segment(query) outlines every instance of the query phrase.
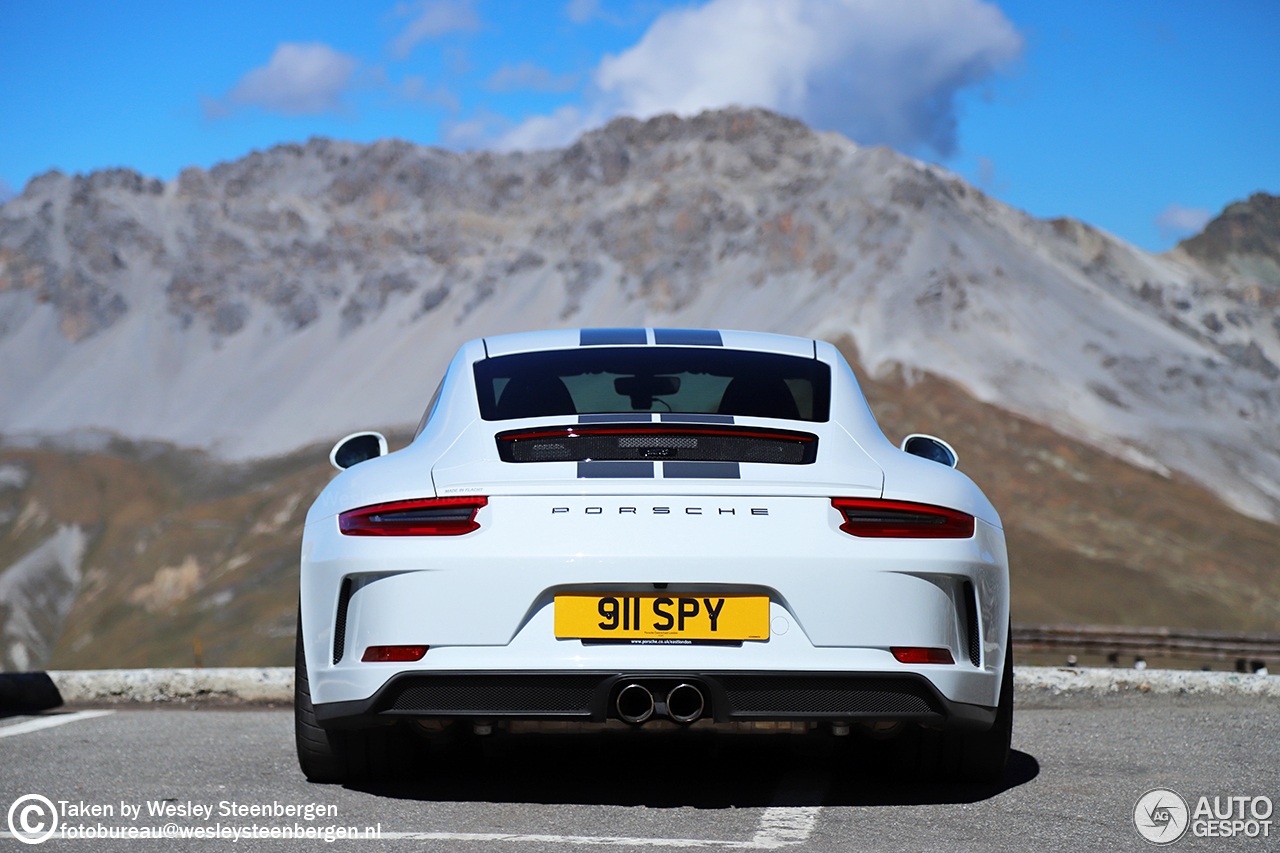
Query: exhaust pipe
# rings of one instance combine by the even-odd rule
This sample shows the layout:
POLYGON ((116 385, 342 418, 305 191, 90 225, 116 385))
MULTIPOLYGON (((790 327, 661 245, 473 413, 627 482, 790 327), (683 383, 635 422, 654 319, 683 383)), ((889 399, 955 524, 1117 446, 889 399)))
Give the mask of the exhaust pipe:
POLYGON ((623 688, 619 693, 616 702, 616 707, 619 717, 628 723, 636 724, 641 723, 648 719, 654 713, 654 702, 652 694, 649 690, 640 684, 632 683, 623 688))
POLYGON ((698 719, 703 713, 705 706, 704 696, 699 688, 694 685, 686 683, 681 683, 675 687, 668 693, 666 701, 667 712, 673 720, 682 723, 690 723, 698 719))

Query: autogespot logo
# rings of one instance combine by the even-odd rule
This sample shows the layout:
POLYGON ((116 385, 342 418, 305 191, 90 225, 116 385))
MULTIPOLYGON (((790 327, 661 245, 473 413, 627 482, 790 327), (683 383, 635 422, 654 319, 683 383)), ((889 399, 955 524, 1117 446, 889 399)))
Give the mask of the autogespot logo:
POLYGON ((1177 793, 1168 789, 1154 789, 1144 794, 1136 803, 1133 818, 1135 827, 1145 840, 1159 845, 1170 844, 1180 839, 1187 832, 1189 821, 1189 811, 1185 800, 1177 793))
POLYGON ((14 801, 8 812, 8 825, 11 832, 17 840, 27 844, 40 844, 52 836, 57 828, 57 810, 53 802, 39 794, 27 794, 14 801))

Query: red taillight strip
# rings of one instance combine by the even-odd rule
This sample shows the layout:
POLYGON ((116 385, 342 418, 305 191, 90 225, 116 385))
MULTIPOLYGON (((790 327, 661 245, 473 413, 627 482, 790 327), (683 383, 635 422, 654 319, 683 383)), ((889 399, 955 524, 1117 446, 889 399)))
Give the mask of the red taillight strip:
POLYGON ((891 647, 891 652, 900 663, 909 664, 933 664, 954 665, 954 659, 949 649, 945 648, 915 647, 891 647))
POLYGON ((403 645, 399 646, 368 646, 361 659, 362 662, 411 662, 421 660, 430 647, 424 645, 403 645))
POLYGON ((451 536, 472 532, 481 526, 474 520, 478 510, 487 504, 487 496, 409 500, 367 506, 347 511, 339 515, 339 527, 342 534, 354 536, 451 536))
POLYGON ((535 438, 641 434, 670 436, 691 435, 710 435, 773 439, 790 441, 811 442, 817 439, 813 435, 780 431, 735 430, 693 427, 682 424, 677 427, 666 426, 645 428, 641 427, 617 428, 612 427, 600 428, 580 428, 566 427, 524 432, 505 432, 497 435, 498 440, 518 440, 535 438))
POLYGON ((871 499, 831 498, 832 505, 842 513, 846 520, 840 527, 842 531, 858 537, 891 538, 968 538, 974 535, 974 518, 968 514, 946 508, 911 502, 871 499))

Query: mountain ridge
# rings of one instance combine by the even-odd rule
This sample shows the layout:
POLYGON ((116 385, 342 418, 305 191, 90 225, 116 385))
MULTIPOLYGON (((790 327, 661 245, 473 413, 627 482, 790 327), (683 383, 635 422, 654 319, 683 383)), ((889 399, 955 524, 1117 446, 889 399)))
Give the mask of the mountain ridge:
POLYGON ((1273 307, 1280 299, 1280 197, 1259 192, 1242 201, 1231 203, 1198 234, 1180 241, 1176 249, 1224 278, 1239 280, 1244 286, 1258 288, 1258 298, 1268 300, 1273 307))
POLYGON ((838 345, 853 365, 879 423, 893 441, 918 430, 946 437, 1001 512, 1010 552, 1015 621, 1096 623, 1275 631, 1280 624, 1280 582, 1271 571, 1280 535, 1277 287, 1255 273, 1268 245, 1265 202, 1227 208, 1216 254, 1192 241, 1152 256, 1076 219, 1039 220, 1000 203, 943 169, 758 110, 726 110, 689 118, 619 119, 560 151, 461 154, 390 140, 368 145, 320 139, 277 147, 163 183, 128 170, 38 177, 0 215, 0 668, 288 664, 292 650, 299 531, 306 507, 332 475, 324 449, 344 431, 381 425, 400 447, 457 344, 472 337, 540 327, 636 325, 738 327, 823 338, 838 345))
POLYGON ((471 337, 544 326, 667 325, 734 327, 855 341, 872 375, 941 376, 972 394, 1151 470, 1187 476, 1247 515, 1280 520, 1280 452, 1273 425, 1280 420, 1280 329, 1273 289, 1223 275, 1192 250, 1150 255, 1074 219, 1042 221, 1005 206, 943 169, 759 110, 723 110, 689 118, 617 119, 565 149, 511 154, 454 153, 391 140, 365 145, 321 139, 280 146, 163 183, 123 169, 83 176, 41 175, 0 213, 0 432, 50 434, 90 427, 207 449, 231 459, 271 456, 363 426, 412 424, 455 346, 471 337))

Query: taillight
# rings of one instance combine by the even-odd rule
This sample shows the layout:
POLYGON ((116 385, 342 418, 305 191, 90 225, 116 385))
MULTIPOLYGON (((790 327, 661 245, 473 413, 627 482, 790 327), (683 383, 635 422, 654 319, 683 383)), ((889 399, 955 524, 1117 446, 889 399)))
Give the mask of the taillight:
POLYGON ((888 500, 841 498, 832 498, 832 505, 843 514, 846 522, 839 527, 842 531, 858 537, 895 538, 970 538, 974 532, 974 519, 970 515, 950 509, 919 503, 888 500))
POLYGON ((954 665, 954 659, 949 649, 945 648, 913 647, 891 647, 891 652, 900 663, 909 664, 935 664, 954 665))
POLYGON ((409 500, 368 506, 347 511, 339 515, 339 528, 343 534, 357 536, 446 536, 466 534, 480 527, 475 520, 476 511, 487 504, 487 498, 482 496, 453 498, 409 500))
POLYGON ((401 646, 369 646, 361 658, 362 662, 411 662, 421 660, 430 647, 424 645, 405 645, 401 646))

